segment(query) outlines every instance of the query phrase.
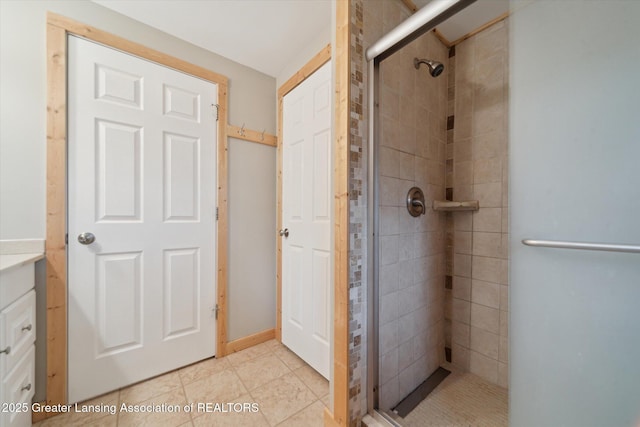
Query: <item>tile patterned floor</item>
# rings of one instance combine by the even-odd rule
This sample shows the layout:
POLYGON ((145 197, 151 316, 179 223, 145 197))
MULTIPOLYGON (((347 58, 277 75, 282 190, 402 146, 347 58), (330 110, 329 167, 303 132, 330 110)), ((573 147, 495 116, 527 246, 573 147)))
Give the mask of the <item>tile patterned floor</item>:
POLYGON ((485 380, 468 372, 463 372, 449 366, 445 367, 453 372, 440 384, 410 413, 404 418, 396 418, 402 426, 411 427, 443 426, 452 427, 506 427, 508 423, 508 390, 485 380))
POLYGON ((279 342, 272 340, 219 359, 209 359, 88 401, 87 405, 115 405, 119 409, 123 402, 129 405, 178 405, 182 408, 189 403, 258 404, 258 412, 220 412, 208 413, 203 410, 189 413, 184 411, 147 413, 117 412, 114 416, 107 412, 62 414, 33 425, 39 427, 68 426, 121 427, 132 426, 160 426, 165 427, 200 426, 305 427, 323 426, 323 410, 329 403, 329 383, 324 378, 279 342))

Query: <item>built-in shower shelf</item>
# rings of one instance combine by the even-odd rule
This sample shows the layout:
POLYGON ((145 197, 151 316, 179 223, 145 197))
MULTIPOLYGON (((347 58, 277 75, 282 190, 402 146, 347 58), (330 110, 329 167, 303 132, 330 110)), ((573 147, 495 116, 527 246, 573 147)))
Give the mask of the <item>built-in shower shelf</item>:
POLYGON ((474 211, 479 210, 479 201, 475 200, 465 201, 442 201, 434 200, 432 206, 433 210, 438 211, 474 211))

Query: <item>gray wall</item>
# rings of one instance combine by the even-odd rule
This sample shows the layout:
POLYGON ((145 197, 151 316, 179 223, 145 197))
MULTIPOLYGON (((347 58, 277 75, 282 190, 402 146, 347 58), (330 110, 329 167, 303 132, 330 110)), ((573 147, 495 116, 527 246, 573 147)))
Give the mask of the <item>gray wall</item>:
POLYGON ((304 49, 296 53, 296 56, 287 64, 283 67, 276 78, 277 88, 279 88, 311 59, 327 45, 333 41, 331 39, 332 35, 331 30, 334 26, 327 26, 324 30, 317 34, 315 38, 305 45, 304 49))
POLYGON ((268 146, 231 138, 229 142, 229 161, 230 179, 234 184, 229 196, 230 235, 229 248, 231 254, 229 274, 228 309, 231 314, 228 324, 228 340, 234 340, 275 326, 276 313, 275 309, 276 297, 275 281, 276 271, 276 175, 276 148, 268 146), (270 310, 259 309, 270 306, 270 310))
MULTIPOLYGON (((88 1, 25 1, 3 0, 0 4, 0 87, 1 97, 0 158, 0 239, 45 238, 46 176, 46 11, 52 11, 228 76, 229 80, 229 123, 272 133, 276 133, 276 82, 274 78, 205 50, 88 1)), ((275 189, 276 183, 275 166, 276 158, 275 149, 230 140, 230 233, 229 275, 230 297, 230 338, 235 338, 275 327, 275 189), (258 214, 251 216, 239 214, 244 204, 252 194, 259 194, 262 201, 258 214), (244 159, 262 167, 253 169, 251 176, 245 176, 244 159), (233 300, 234 296, 255 295, 242 304, 233 300), (250 241, 238 235, 240 230, 252 230, 250 241), (241 311, 232 307, 245 307, 241 311), (245 271, 249 266, 252 275, 245 271)), ((38 348, 39 365, 38 374, 42 378, 44 348, 41 344, 38 348)), ((39 292, 38 316, 44 318, 43 292, 39 292)), ((36 398, 42 398, 43 387, 38 382, 36 398)), ((38 290, 42 290, 42 283, 37 283, 38 290)), ((41 328, 39 338, 45 337, 41 328)))
POLYGON ((271 77, 195 46, 88 1, 29 1, 3 0, 0 4, 0 40, 1 44, 0 89, 3 93, 1 104, 0 159, 0 239, 43 238, 45 234, 45 171, 46 95, 46 10, 58 13, 212 70, 229 77, 229 123, 239 125, 243 123, 250 129, 265 129, 269 133, 276 133, 275 79, 271 77))

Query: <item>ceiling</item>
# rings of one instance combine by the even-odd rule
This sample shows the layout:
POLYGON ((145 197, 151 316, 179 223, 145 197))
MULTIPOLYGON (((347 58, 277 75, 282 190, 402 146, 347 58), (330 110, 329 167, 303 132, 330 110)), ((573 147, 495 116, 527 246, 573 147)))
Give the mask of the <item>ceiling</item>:
POLYGON ((139 0, 132 1, 114 0, 91 0, 96 3, 215 53, 274 77, 311 41, 320 33, 331 25, 331 1, 325 0, 139 0))
MULTIPOLYGON (((450 42, 456 41, 467 34, 499 16, 509 11, 509 0, 478 0, 448 20, 437 26, 438 31, 450 42)), ((413 0, 415 5, 420 8, 434 0, 413 0)))
MULTIPOLYGON (((134 1, 112 0, 91 0, 96 3, 203 48, 274 77, 278 77, 279 73, 290 63, 303 48, 331 25, 331 0, 138 0, 134 1)), ((508 0, 479 0, 437 27, 447 40, 454 41, 507 11, 509 7, 508 0)), ((413 0, 418 8, 434 0, 413 0)))

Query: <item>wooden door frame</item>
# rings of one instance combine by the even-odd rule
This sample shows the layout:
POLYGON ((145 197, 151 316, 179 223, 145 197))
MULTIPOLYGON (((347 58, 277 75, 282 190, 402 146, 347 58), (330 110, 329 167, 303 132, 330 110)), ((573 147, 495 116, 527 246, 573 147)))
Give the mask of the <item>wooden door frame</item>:
MULTIPOLYGON (((350 87, 349 24, 350 8, 348 0, 336 1, 336 40, 333 73, 335 81, 335 106, 333 130, 334 229, 334 261, 333 336, 332 373, 331 384, 333 401, 330 409, 324 409, 324 426, 349 426, 348 401, 349 397, 348 340, 349 304, 349 279, 348 245, 349 237, 349 203, 348 199, 350 87)), ((331 43, 324 48, 278 89, 277 204, 277 230, 282 229, 282 167, 283 97, 332 58, 331 43)), ((282 240, 277 238, 277 294, 276 339, 281 341, 282 323, 282 240)))
MULTIPOLYGON (((46 227, 46 290, 47 360, 46 405, 67 404, 67 351, 67 257, 66 244, 67 222, 67 103, 67 36, 73 35, 102 44, 213 83, 218 86, 218 104, 217 202, 219 217, 217 223, 217 297, 218 312, 216 330, 216 357, 224 356, 227 339, 227 318, 226 295, 227 285, 228 209, 227 197, 228 185, 228 150, 227 131, 228 79, 224 76, 201 67, 60 15, 47 12, 47 212, 46 227)), ((45 418, 54 414, 34 414, 34 420, 45 418)))
MULTIPOLYGON (((282 169, 283 163, 282 159, 283 153, 283 100, 285 96, 331 59, 331 44, 328 44, 279 88, 277 92, 278 100, 278 125, 277 148, 277 230, 282 229, 282 198, 283 178, 282 169)), ((282 239, 278 236, 277 243, 276 295, 276 325, 275 336, 278 341, 282 342, 282 239)))
POLYGON ((350 141, 351 57, 350 53, 351 39, 351 19, 352 9, 351 0, 337 0, 335 12, 335 51, 334 76, 335 80, 334 153, 334 249, 334 308, 332 392, 333 399, 332 406, 324 412, 324 426, 350 426, 351 420, 349 414, 349 371, 349 271, 350 267, 349 256, 349 169, 350 141))

